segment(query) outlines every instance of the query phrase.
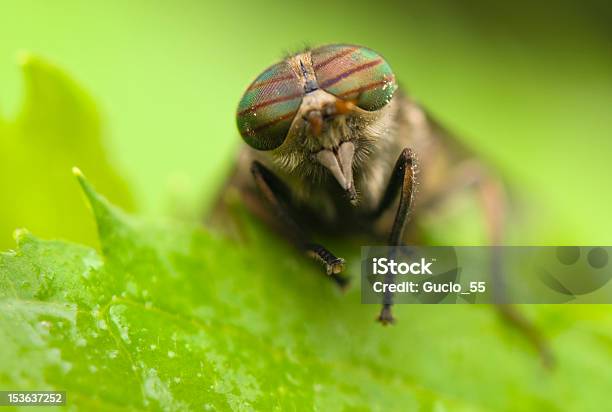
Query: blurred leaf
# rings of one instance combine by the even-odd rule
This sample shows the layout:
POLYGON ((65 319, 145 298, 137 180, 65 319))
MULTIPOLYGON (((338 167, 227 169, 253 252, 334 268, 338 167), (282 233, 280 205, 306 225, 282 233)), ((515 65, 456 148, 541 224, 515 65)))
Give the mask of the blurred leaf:
POLYGON ((133 209, 133 201, 125 183, 117 174, 108 160, 101 140, 102 130, 98 111, 90 96, 58 68, 36 57, 23 54, 20 59, 25 82, 25 99, 19 115, 12 121, 0 120, 0 192, 3 200, 0 204, 0 247, 5 248, 11 245, 10 233, 18 227, 27 227, 39 234, 47 237, 71 239, 93 245, 97 242, 93 223, 79 200, 81 195, 70 173, 71 167, 77 164, 86 167, 92 178, 115 202, 129 209, 133 209))
MULTIPOLYGON (((489 306, 397 306, 398 326, 384 328, 373 321, 378 307, 359 304, 359 290, 343 295, 312 266, 274 238, 245 221, 246 246, 219 239, 197 228, 148 223, 124 214, 94 192, 88 182, 79 177, 97 219, 103 257, 90 248, 57 241, 42 241, 22 230, 17 233, 18 251, 0 254, 0 389, 66 389, 69 403, 82 410, 409 410, 435 411, 516 410, 599 410, 608 397, 612 373, 608 365, 612 355, 612 316, 608 311, 584 305, 538 309, 538 322, 548 336, 560 362, 552 374, 542 369, 528 345, 498 320, 489 306)), ((354 260, 349 270, 356 274, 360 261, 354 260)))

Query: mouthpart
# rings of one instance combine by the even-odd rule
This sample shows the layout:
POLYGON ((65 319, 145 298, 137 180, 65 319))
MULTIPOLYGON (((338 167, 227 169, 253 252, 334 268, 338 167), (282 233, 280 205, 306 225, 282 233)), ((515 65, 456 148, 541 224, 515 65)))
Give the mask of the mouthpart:
POLYGON ((357 205, 357 196, 354 185, 352 166, 354 156, 355 148, 354 144, 350 141, 341 143, 340 146, 330 149, 324 149, 316 153, 315 157, 318 162, 330 171, 339 184, 345 191, 352 205, 357 205))

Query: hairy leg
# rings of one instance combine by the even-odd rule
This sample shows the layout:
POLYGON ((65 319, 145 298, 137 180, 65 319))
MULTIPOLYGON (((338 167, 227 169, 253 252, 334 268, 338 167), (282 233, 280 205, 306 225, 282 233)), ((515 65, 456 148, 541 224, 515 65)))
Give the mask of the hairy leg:
MULTIPOLYGON (((449 182, 448 186, 440 191, 440 195, 435 196, 423 205, 423 209, 435 208, 439 204, 449 200, 456 194, 468 188, 476 190, 479 195, 481 204, 485 215, 485 221, 488 232, 487 236, 492 247, 502 245, 507 201, 504 187, 499 179, 487 172, 487 170, 475 161, 468 160, 457 167, 454 180, 449 182)), ((493 248, 491 259, 492 292, 496 303, 495 308, 503 319, 516 329, 536 348, 544 365, 548 367, 554 366, 554 358, 546 341, 536 327, 514 306, 507 303, 507 291, 503 276, 502 263, 503 257, 500 248, 493 248)))
MULTIPOLYGON (((491 259, 492 269, 492 283, 494 296, 496 303, 495 307, 502 318, 521 333, 536 348, 545 367, 550 368, 554 366, 555 361, 547 342, 537 328, 513 305, 507 304, 507 292, 503 272, 501 248, 494 248, 491 259)), ((488 236, 494 246, 501 245, 506 201, 503 187, 499 181, 485 176, 476 179, 487 221, 489 232, 488 236)))
MULTIPOLYGON (((374 214, 374 217, 380 216, 393 202, 399 193, 399 204, 388 240, 388 246, 400 246, 406 224, 408 222, 413 201, 416 181, 416 160, 414 154, 410 149, 406 148, 401 153, 396 163, 382 200, 374 214)), ((382 307, 378 320, 384 325, 395 322, 391 310, 393 302, 391 293, 384 293, 382 307)), ((391 274, 389 279, 385 281, 393 281, 391 274)))
POLYGON ((309 236, 295 221, 290 215, 291 194, 290 190, 274 173, 258 162, 254 161, 251 166, 251 170, 253 177, 260 192, 272 208, 278 218, 287 228, 292 241, 296 245, 309 256, 320 262, 325 266, 327 274, 341 287, 345 287, 348 280, 340 275, 344 267, 344 260, 336 256, 324 247, 309 240, 309 236))

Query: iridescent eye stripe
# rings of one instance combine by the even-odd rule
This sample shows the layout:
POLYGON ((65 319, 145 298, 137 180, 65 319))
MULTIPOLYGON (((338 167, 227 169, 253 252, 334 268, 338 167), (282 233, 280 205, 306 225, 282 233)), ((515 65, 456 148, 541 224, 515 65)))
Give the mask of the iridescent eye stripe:
POLYGON ((276 124, 284 120, 286 120, 293 117, 296 114, 293 112, 289 112, 277 118, 272 120, 267 123, 260 125, 257 127, 253 129, 253 133, 258 132, 276 124))
POLYGON ((329 79, 319 85, 323 88, 326 88, 331 86, 346 78, 352 74, 378 65, 384 61, 381 58, 376 60, 372 61, 350 69, 331 79, 329 79))
POLYGON ((383 80, 369 84, 365 86, 360 87, 349 90, 338 95, 338 97, 343 98, 348 96, 351 94, 355 93, 359 93, 376 88, 376 87, 381 86, 387 84, 391 84, 395 81, 393 76, 392 78, 383 80))
POLYGON ((286 76, 280 77, 259 81, 257 81, 251 84, 251 86, 246 90, 248 91, 269 85, 270 84, 278 83, 283 81, 290 80, 291 80, 296 76, 292 75, 288 75, 286 76))
POLYGON ((272 99, 253 105, 237 113, 239 116, 243 115, 249 112, 254 112, 258 109, 277 103, 293 100, 298 98, 302 99, 303 93, 299 92, 301 93, 296 93, 292 95, 285 96, 272 99))
POLYGON ((320 69, 324 67, 335 60, 343 57, 356 51, 357 48, 352 47, 354 48, 347 48, 343 51, 340 52, 335 55, 334 55, 322 62, 317 63, 312 67, 316 70, 315 71, 320 69))

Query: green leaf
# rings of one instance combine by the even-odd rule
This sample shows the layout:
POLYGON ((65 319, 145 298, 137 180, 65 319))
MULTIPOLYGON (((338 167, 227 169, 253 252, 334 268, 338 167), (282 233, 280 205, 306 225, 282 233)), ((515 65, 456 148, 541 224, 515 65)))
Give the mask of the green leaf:
POLYGON ((94 225, 80 201, 81 195, 69 171, 71 167, 77 164, 87 169, 93 181, 118 204, 129 209, 133 209, 133 201, 125 183, 116 173, 109 161, 101 141, 102 130, 99 113, 91 97, 58 68, 35 56, 24 54, 19 59, 25 82, 25 96, 23 105, 15 120, 3 120, 0 116, 0 186, 3 200, 0 204, 0 248, 8 248, 12 243, 9 235, 17 227, 27 227, 42 236, 68 239, 96 245, 97 239, 94 225))
MULTIPOLYGON (((490 306, 397 306, 398 325, 385 328, 374 322, 378 307, 360 304, 357 287, 343 295, 311 264, 254 223, 243 220, 247 240, 240 244, 219 238, 196 227, 147 222, 125 214, 96 193, 82 175, 76 173, 96 216, 103 256, 88 247, 64 242, 40 240, 24 230, 16 232, 17 250, 0 254, 0 389, 66 389, 69 404, 81 410, 383 410, 462 411, 507 410, 598 410, 608 396, 612 372, 607 366, 612 356, 612 314, 604 308, 587 306, 525 307, 550 339, 560 365, 553 373, 542 369, 531 347, 498 319, 490 306)), ((358 274, 358 260, 352 260, 349 270, 358 274)))

